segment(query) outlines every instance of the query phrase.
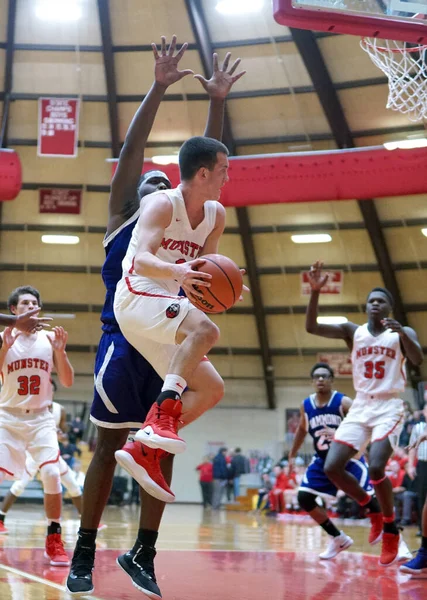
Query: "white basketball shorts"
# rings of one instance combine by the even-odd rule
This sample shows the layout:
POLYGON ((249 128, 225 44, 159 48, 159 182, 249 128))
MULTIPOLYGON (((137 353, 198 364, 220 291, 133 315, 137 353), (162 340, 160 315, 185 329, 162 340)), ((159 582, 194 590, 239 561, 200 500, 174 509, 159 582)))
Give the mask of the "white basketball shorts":
POLYGON ((7 478, 14 479, 22 479, 26 470, 26 451, 28 452, 38 469, 46 463, 59 461, 59 449, 55 422, 51 412, 47 409, 40 413, 26 413, 10 412, 4 409, 0 409, 0 470, 4 472, 7 478))
POLYGON ((164 380, 168 371, 168 367, 177 349, 176 342, 176 332, 190 310, 198 310, 186 297, 174 296, 162 288, 150 285, 149 291, 135 290, 122 279, 117 286, 115 295, 114 310, 117 321, 124 336, 152 366, 164 380))
POLYGON ((378 399, 380 398, 358 393, 349 411, 343 421, 338 428, 335 435, 334 440, 349 446, 358 451, 362 449, 367 443, 371 442, 380 441, 388 437, 392 446, 397 446, 403 425, 404 417, 403 401, 399 398, 378 399))

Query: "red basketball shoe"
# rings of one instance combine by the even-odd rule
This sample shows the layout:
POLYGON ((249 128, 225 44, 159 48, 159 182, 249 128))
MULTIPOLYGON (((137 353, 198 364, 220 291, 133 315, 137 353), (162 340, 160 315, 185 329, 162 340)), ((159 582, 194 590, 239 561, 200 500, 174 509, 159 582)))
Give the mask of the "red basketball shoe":
POLYGON ((140 430, 135 434, 135 439, 144 445, 154 449, 160 449, 173 454, 178 454, 184 452, 186 448, 186 442, 177 435, 178 424, 182 411, 182 401, 167 398, 159 405, 155 402, 148 413, 145 421, 142 425, 140 430))
POLYGON ((381 541, 383 533, 383 517, 382 513, 371 513, 368 515, 371 521, 371 527, 369 535, 369 545, 375 545, 381 541))
POLYGON ((382 538, 382 544, 381 555, 379 561, 379 565, 386 567, 392 565, 398 558, 398 551, 399 547, 400 535, 391 533, 383 533, 382 538))
POLYGON ((9 531, 5 525, 3 521, 0 521, 0 535, 5 535, 9 534, 9 531))
POLYGON ((57 534, 51 534, 46 537, 45 550, 45 558, 49 558, 51 566, 69 566, 70 562, 69 558, 65 551, 63 544, 62 539, 60 534, 56 533, 57 534))
POLYGON ((118 464, 124 468, 138 483, 147 493, 161 501, 169 503, 175 501, 175 496, 168 485, 164 478, 160 468, 160 459, 166 454, 160 450, 155 450, 145 446, 138 442, 128 442, 122 449, 115 452, 115 456, 118 464))

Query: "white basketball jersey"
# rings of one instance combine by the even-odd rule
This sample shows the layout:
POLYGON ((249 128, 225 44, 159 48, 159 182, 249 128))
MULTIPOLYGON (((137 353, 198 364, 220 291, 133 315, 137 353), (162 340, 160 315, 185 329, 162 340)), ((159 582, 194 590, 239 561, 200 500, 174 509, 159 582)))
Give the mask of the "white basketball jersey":
POLYGON ((52 402, 52 414, 55 421, 55 425, 58 430, 60 424, 61 418, 62 407, 59 403, 55 402, 52 402))
POLYGON ((52 393, 51 374, 53 363, 53 351, 45 330, 29 335, 21 334, 6 354, 1 374, 0 408, 41 409, 47 407, 52 404, 52 393))
POLYGON ((364 324, 356 329, 353 340, 352 358, 354 387, 357 392, 376 394, 394 393, 398 396, 404 391, 406 382, 405 359, 401 348, 399 335, 389 329, 377 336, 373 336, 368 329, 368 325, 364 324))
MULTIPOLYGON (((215 226, 217 205, 217 201, 206 201, 204 205, 204 220, 193 230, 188 217, 184 200, 180 186, 174 189, 156 192, 143 198, 141 202, 141 216, 144 212, 144 208, 149 202, 153 202, 158 194, 166 194, 169 198, 173 209, 171 223, 165 230, 163 239, 156 255, 159 259, 169 263, 182 263, 197 259, 209 235, 215 226)), ((179 284, 172 280, 151 279, 137 275, 132 267, 138 244, 138 223, 133 231, 131 240, 125 257, 122 264, 123 270, 123 275, 126 279, 126 283, 134 290, 147 292, 151 286, 160 287, 175 295, 179 293, 179 284)))

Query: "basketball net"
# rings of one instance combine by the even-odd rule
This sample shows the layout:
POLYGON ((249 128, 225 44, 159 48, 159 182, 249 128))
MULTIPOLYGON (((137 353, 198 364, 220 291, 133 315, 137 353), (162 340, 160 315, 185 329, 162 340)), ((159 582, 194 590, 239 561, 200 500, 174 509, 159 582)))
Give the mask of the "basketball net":
POLYGON ((368 53, 374 64, 386 74, 389 84, 389 93, 386 107, 407 115, 410 120, 415 122, 427 118, 427 45, 412 46, 405 42, 386 40, 381 40, 381 44, 376 38, 363 38, 360 43, 362 49, 368 53))

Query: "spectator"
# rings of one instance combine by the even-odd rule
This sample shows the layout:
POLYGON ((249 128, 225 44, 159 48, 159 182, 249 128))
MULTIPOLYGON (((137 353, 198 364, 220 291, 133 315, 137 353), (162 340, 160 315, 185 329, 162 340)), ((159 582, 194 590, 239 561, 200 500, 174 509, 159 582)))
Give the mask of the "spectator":
POLYGON ((409 463, 407 462, 404 468, 405 472, 401 487, 402 492, 397 492, 395 498, 397 499, 396 514, 396 520, 399 521, 400 513, 400 508, 402 508, 402 517, 400 524, 405 526, 413 524, 413 517, 412 519, 414 505, 417 511, 417 520, 418 518, 418 503, 417 482, 417 478, 411 478, 409 474, 409 463))
POLYGON ((404 447, 404 448, 409 445, 411 432, 417 420, 414 412, 409 402, 404 400, 404 423, 400 438, 399 439, 399 446, 404 447))
POLYGON ((219 509, 221 505, 222 499, 229 477, 229 468, 226 461, 227 448, 223 447, 219 449, 219 450, 213 461, 213 494, 212 505, 213 509, 219 509))
POLYGON ((63 434, 60 439, 59 443, 60 453, 62 457, 69 467, 73 470, 75 459, 74 455, 77 454, 81 457, 81 450, 74 444, 70 442, 67 434, 63 434))
MULTIPOLYGON (((427 494, 427 441, 424 441, 419 445, 417 450, 413 449, 409 449, 409 460, 408 473, 411 478, 417 477, 418 496, 419 518, 419 524, 421 530, 421 513, 427 494)), ((423 434, 427 433, 427 403, 426 401, 422 413, 423 420, 418 423, 413 427, 410 439, 410 445, 412 446, 423 434)))
POLYGON ((79 486, 83 489, 85 477, 85 475, 81 470, 81 461, 79 460, 75 460, 74 462, 73 469, 72 469, 76 477, 77 482, 79 486))
POLYGON ((213 491, 213 466, 212 461, 209 457, 205 457, 204 461, 195 468, 199 471, 199 481, 201 489, 203 506, 205 508, 212 507, 213 491))
POLYGON ((84 426, 82 421, 80 417, 76 416, 72 421, 70 426, 69 433, 70 441, 75 444, 82 440, 84 430, 84 426))
POLYGON ((270 476, 268 472, 261 474, 261 485, 262 487, 258 489, 258 499, 256 509, 258 511, 260 511, 264 499, 267 495, 267 502, 264 508, 268 510, 269 506, 268 495, 272 489, 273 485, 270 476))
POLYGON ((237 497, 240 496, 240 478, 242 474, 250 473, 249 462, 247 458, 241 454, 241 450, 238 446, 235 450, 231 460, 231 468, 233 476, 233 481, 234 499, 237 500, 237 497))
POLYGON ((277 513, 284 512, 285 508, 284 499, 284 492, 287 487, 288 483, 288 479, 283 469, 280 465, 276 465, 273 469, 273 473, 276 479, 273 487, 269 495, 270 504, 271 508, 269 515, 272 516, 276 515, 277 513))

